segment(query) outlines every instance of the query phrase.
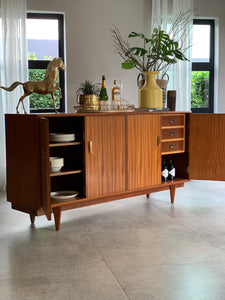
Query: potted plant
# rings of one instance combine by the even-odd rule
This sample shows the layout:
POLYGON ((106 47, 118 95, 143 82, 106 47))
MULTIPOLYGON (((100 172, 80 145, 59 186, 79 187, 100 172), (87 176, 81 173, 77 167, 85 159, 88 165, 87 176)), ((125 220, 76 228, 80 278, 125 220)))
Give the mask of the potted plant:
POLYGON ((76 92, 77 96, 77 108, 80 110, 98 110, 99 108, 99 97, 100 87, 100 83, 93 83, 93 82, 89 80, 84 80, 86 81, 82 82, 76 92))
POLYGON ((186 61, 188 60, 185 54, 188 47, 184 47, 184 42, 188 34, 187 27, 191 20, 191 11, 184 12, 180 12, 176 17, 168 33, 161 29, 161 25, 154 28, 150 38, 146 37, 143 33, 131 32, 128 36, 128 38, 137 38, 142 40, 143 47, 131 47, 128 41, 123 39, 118 28, 114 26, 111 30, 113 39, 115 52, 123 58, 122 68, 129 70, 135 68, 141 72, 138 77, 139 93, 139 107, 143 107, 162 108, 162 91, 157 91, 157 86, 155 82, 155 78, 157 74, 161 73, 161 80, 165 77, 170 66, 177 63, 179 61, 186 61), (175 35, 179 32, 181 38, 177 40, 175 35), (145 81, 145 84, 142 88, 142 86, 145 81), (141 80, 139 80, 141 74, 141 80))

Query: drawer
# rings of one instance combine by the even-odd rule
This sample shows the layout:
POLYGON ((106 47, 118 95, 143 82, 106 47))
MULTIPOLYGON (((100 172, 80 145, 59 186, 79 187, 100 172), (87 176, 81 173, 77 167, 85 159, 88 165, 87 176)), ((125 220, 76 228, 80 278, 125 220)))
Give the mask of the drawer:
POLYGON ((169 128, 167 129, 162 129, 161 132, 161 139, 163 140, 167 139, 171 139, 184 138, 184 128, 169 128))
POLYGON ((184 140, 180 140, 178 141, 174 141, 162 142, 161 148, 161 152, 162 154, 171 153, 184 152, 184 140))
POLYGON ((162 115, 161 120, 161 125, 162 127, 167 126, 184 126, 185 122, 185 115, 183 114, 175 114, 177 115, 170 114, 172 115, 162 115))

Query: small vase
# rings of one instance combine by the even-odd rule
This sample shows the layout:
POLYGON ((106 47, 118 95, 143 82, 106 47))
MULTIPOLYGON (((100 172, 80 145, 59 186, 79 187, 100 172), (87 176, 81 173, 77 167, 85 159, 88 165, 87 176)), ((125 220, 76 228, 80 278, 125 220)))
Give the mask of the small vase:
POLYGON ((151 71, 149 72, 143 72, 145 79, 145 84, 138 91, 138 104, 139 108, 151 108, 162 109, 163 107, 163 93, 156 83, 155 78, 158 73, 159 72, 151 71))

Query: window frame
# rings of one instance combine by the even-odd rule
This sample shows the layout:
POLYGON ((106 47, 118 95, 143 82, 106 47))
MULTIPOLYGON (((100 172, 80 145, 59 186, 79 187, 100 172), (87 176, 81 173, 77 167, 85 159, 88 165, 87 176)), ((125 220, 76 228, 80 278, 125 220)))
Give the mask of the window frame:
POLYGON ((193 25, 197 24, 198 25, 210 25, 210 53, 209 62, 192 62, 192 71, 208 71, 209 73, 209 107, 205 108, 201 107, 202 108, 191 108, 192 112, 195 113, 213 113, 214 111, 214 85, 215 55, 215 20, 211 19, 193 19, 193 25))
MULTIPOLYGON (((49 19, 58 20, 58 31, 59 35, 58 44, 58 50, 59 58, 60 56, 65 63, 64 56, 64 14, 60 13, 46 13, 32 12, 28 12, 27 15, 27 19, 49 19)), ((62 93, 62 97, 60 100, 60 106, 57 110, 62 113, 65 112, 65 72, 61 70, 59 70, 59 85, 61 89, 62 93)), ((28 72, 29 70, 30 69, 46 69, 48 64, 51 60, 28 60, 28 72)), ((48 113, 55 112, 54 108, 50 109, 51 108, 48 108, 44 109, 30 109, 30 113, 48 113)))

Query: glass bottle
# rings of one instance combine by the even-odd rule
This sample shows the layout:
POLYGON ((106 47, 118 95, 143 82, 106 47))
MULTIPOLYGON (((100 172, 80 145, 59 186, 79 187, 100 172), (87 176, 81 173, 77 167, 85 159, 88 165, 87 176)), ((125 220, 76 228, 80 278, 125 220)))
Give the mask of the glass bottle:
POLYGON ((168 179, 173 180, 175 177, 175 168, 173 164, 172 160, 169 160, 168 171, 168 179))
POLYGON ((102 75, 102 84, 99 96, 99 100, 102 101, 107 101, 108 99, 107 89, 106 88, 105 77, 106 76, 102 75))
POLYGON ((168 177, 168 166, 167 168, 166 164, 164 160, 162 163, 162 172, 161 173, 162 177, 162 181, 167 181, 168 177))
POLYGON ((121 100, 121 92, 119 84, 118 84, 117 80, 114 80, 114 83, 112 89, 112 102, 116 104, 118 109, 119 109, 121 100))

